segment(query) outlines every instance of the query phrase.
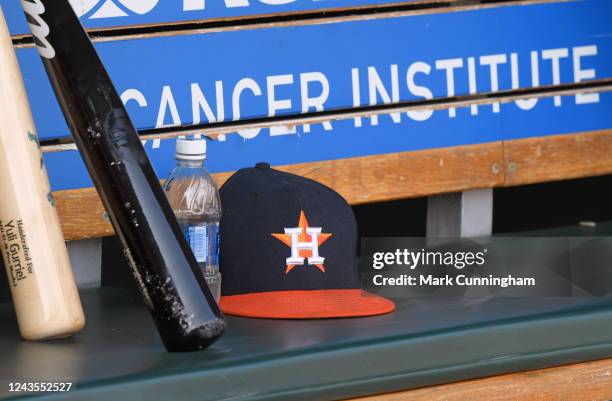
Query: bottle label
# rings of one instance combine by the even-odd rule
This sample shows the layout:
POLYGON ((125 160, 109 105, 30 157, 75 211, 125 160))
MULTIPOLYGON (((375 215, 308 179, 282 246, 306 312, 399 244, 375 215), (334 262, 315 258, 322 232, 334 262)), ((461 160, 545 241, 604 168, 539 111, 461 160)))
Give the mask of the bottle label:
POLYGON ((200 226, 192 226, 188 227, 187 234, 187 238, 190 246, 193 252, 198 263, 206 263, 208 259, 208 228, 205 224, 200 226))

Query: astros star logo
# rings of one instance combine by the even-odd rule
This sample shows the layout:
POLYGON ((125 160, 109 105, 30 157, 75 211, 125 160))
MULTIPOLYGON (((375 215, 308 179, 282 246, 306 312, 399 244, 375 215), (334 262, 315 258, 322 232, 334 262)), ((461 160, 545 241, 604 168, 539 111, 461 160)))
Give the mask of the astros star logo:
POLYGON ((325 258, 319 255, 319 247, 330 238, 333 234, 322 233, 322 227, 310 227, 304 211, 301 211, 299 220, 298 227, 284 229, 284 234, 276 233, 270 234, 275 238, 279 240, 291 248, 291 256, 286 259, 286 275, 296 267, 304 265, 307 258, 309 264, 316 266, 321 272, 325 273, 325 269, 324 264, 325 258))

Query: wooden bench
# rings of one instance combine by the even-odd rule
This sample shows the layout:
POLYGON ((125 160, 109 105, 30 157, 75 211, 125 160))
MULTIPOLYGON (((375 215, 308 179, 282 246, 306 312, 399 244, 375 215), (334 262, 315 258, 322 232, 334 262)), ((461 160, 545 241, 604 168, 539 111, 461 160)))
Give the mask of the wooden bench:
MULTIPOLYGON (((274 167, 316 180, 335 189, 352 204, 359 204, 435 195, 476 189, 505 187, 600 175, 612 173, 612 130, 516 140, 429 150, 280 166, 274 167)), ((113 230, 105 214, 104 209, 94 189, 88 188, 56 192, 57 205, 66 239, 72 240, 113 235, 113 230)), ((214 177, 218 185, 222 185, 232 173, 216 173, 214 177)))
MULTIPOLYGON (((258 157, 271 161, 278 168, 308 177, 334 188, 352 204, 357 204, 449 194, 460 197, 462 192, 612 174, 612 83, 610 31, 601 32, 611 9, 607 0, 576 1, 524 0, 475 4, 469 1, 399 0, 329 0, 325 2, 224 2, 235 7, 194 0, 181 3, 163 0, 137 12, 120 7, 123 17, 107 17, 96 5, 82 16, 143 137, 154 164, 164 175, 169 169, 172 152, 171 141, 155 142, 159 139, 201 132, 222 142, 211 150, 211 166, 219 186, 232 174, 224 166, 246 166, 258 157), (263 130, 263 134, 240 145, 229 132, 263 130), (325 92, 321 75, 303 75, 321 71, 330 85, 324 112, 317 108, 317 97, 325 92), (534 51, 541 78, 535 86, 527 65, 534 51), (239 119, 234 100, 238 81, 246 78, 238 94, 238 111, 242 97, 246 105, 239 119), (249 51, 246 43, 262 52, 261 56, 242 61, 239 53, 249 51), (268 92, 283 89, 289 91, 276 98, 268 92), (220 111, 219 94, 225 92, 224 111, 220 111), (199 63, 203 75, 194 75, 199 69, 184 66, 199 63), (539 99, 536 106, 526 104, 525 99, 539 99), (335 124, 330 132, 322 122, 335 124), (454 73, 455 88, 447 78, 454 73), (435 113, 426 119, 422 113, 429 111, 435 113), (268 41, 268 50, 257 41, 268 41), (511 28, 517 37, 507 37, 511 28), (303 61, 316 60, 315 67, 303 61)), ((48 88, 15 0, 0 0, 12 30, 47 159, 65 237, 69 241, 110 236, 114 233, 95 190, 87 185, 84 170, 71 145, 48 88)), ((606 400, 612 398, 611 360, 606 360, 450 384, 369 398, 389 400, 438 400, 490 399, 543 400, 570 399, 606 400)), ((439 210, 437 218, 444 223, 449 211, 439 210)))
POLYGON ((603 360, 532 371, 523 372, 455 383, 446 384, 401 392, 360 398, 357 400, 364 401, 457 401, 470 400, 477 401, 500 400, 543 401, 576 400, 609 401, 612 397, 612 359, 603 360))

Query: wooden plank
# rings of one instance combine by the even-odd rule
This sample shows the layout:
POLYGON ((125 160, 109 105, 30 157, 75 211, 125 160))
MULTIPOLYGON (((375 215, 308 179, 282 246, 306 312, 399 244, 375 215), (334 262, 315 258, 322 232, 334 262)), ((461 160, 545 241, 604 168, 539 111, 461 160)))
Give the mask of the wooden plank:
POLYGON ((612 173, 612 130, 602 130, 593 132, 515 140, 504 142, 504 148, 506 177, 505 186, 512 186, 577 178, 607 174, 612 173))
MULTIPOLYGON (((592 132, 534 138, 411 152, 407 152, 280 166, 276 168, 313 179, 335 189, 352 204, 358 204, 432 195, 473 189, 520 185, 607 174, 612 173, 612 129, 592 132)), ((72 240, 113 235, 113 230, 104 215, 104 210, 94 189, 89 188, 56 192, 57 205, 66 239, 72 240)), ((222 185, 232 173, 213 174, 218 185, 222 185)))
POLYGON ((503 181, 499 161, 503 158, 501 144, 494 143, 410 152, 337 160, 281 167, 280 169, 313 179, 333 188, 352 204, 359 204, 384 201, 478 188, 496 186, 503 181))
POLYGON ((606 401, 612 399, 612 358, 598 361, 589 362, 553 368, 504 375, 482 379, 473 380, 369 397, 357 399, 361 401, 509 401, 554 401, 565 400, 578 401, 582 400, 597 401, 606 401))
MULTIPOLYGON (((334 188, 352 204, 357 204, 413 197, 478 188, 492 187, 503 185, 503 175, 500 167, 503 163, 502 144, 498 142, 484 144, 353 158, 300 164, 278 167, 278 169, 307 177, 334 188)), ((105 216, 103 208, 94 188, 55 192, 57 205, 66 240, 72 240, 113 235, 113 230, 105 216)), ((222 185, 232 173, 222 173, 213 175, 218 185, 222 185)))
POLYGON ((91 188, 81 189, 54 192, 54 194, 64 236, 66 241, 90 238, 110 236, 115 234, 106 215, 105 210, 95 189, 91 188))

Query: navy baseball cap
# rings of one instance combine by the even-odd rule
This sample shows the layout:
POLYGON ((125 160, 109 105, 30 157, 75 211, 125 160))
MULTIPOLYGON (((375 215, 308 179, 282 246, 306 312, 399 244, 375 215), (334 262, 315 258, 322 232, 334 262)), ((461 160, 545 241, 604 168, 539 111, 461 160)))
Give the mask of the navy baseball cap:
POLYGON ((272 169, 267 163, 258 163, 256 167, 243 169, 234 174, 220 189, 223 212, 221 221, 220 268, 223 278, 220 305, 225 314, 263 318, 325 318, 375 315, 391 312, 395 307, 394 303, 382 297, 362 291, 356 257, 358 236, 356 222, 351 208, 340 195, 328 187, 309 179, 272 169))

